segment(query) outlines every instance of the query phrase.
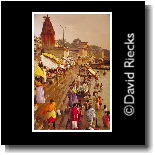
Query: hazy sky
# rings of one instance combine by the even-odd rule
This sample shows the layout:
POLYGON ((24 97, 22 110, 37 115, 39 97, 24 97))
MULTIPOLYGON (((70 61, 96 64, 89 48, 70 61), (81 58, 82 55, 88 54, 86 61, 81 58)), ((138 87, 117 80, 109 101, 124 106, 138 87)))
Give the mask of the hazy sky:
MULTIPOLYGON (((62 39, 62 28, 59 26, 61 25, 65 27, 66 27, 65 34, 65 39, 69 42, 71 43, 74 39, 78 38, 82 40, 80 41, 87 42, 88 42, 89 45, 95 45, 99 46, 103 48, 110 49, 110 15, 106 14, 48 14, 52 23, 55 33, 56 40, 61 39, 62 39)), ((34 17, 34 34, 38 36, 41 34, 43 23, 44 21, 43 16, 45 16, 45 14, 35 14, 34 17)))

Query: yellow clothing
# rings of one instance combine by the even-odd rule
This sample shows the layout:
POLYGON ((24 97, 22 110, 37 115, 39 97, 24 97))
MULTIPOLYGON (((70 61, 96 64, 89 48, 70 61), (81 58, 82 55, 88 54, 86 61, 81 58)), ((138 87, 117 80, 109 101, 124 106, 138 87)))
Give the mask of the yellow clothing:
POLYGON ((56 110, 56 103, 55 102, 53 102, 50 104, 49 105, 48 109, 49 111, 56 110))
POLYGON ((36 88, 37 87, 42 86, 42 83, 38 81, 35 81, 36 88))
POLYGON ((40 113, 41 115, 45 114, 49 111, 57 110, 56 109, 56 103, 54 102, 50 103, 49 103, 44 106, 40 113))
POLYGON ((36 61, 34 64, 34 75, 36 76, 38 76, 41 77, 39 76, 44 77, 44 74, 42 70, 38 65, 36 61))
POLYGON ((53 117, 55 120, 56 116, 56 112, 53 110, 51 111, 46 113, 46 118, 49 119, 51 117, 53 117))
POLYGON ((75 93, 77 93, 77 90, 74 88, 71 90, 75 93))
POLYGON ((48 112, 49 103, 45 105, 42 109, 40 113, 40 115, 46 114, 47 110, 48 112))

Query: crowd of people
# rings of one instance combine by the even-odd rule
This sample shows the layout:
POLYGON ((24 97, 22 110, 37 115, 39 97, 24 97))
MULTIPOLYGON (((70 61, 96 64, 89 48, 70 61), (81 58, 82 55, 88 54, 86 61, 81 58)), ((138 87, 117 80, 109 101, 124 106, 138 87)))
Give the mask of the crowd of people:
MULTIPOLYGON (((73 130, 79 130, 79 124, 80 120, 82 117, 86 117, 87 124, 88 124, 85 130, 96 130, 97 126, 97 120, 96 111, 101 110, 103 114, 102 118, 103 126, 109 129, 110 127, 110 111, 107 110, 107 106, 104 104, 103 98, 98 94, 103 91, 103 85, 104 84, 99 81, 99 70, 95 75, 95 76, 84 66, 86 65, 82 65, 79 67, 79 71, 76 78, 74 80, 70 85, 69 88, 67 95, 68 99, 68 103, 66 106, 66 108, 69 113, 70 129, 73 130), (95 85, 92 89, 92 79, 95 79, 95 85), (92 91, 93 88, 93 93, 92 91)), ((62 67, 58 66, 57 68, 53 69, 47 67, 43 65, 41 61, 37 65, 43 70, 44 76, 37 77, 36 75, 35 80, 35 98, 34 104, 35 102, 35 109, 33 110, 37 111, 38 107, 38 104, 42 103, 45 104, 45 105, 39 113, 40 118, 39 116, 35 117, 35 122, 34 122, 37 129, 43 129, 46 127, 49 129, 56 129, 57 124, 54 122, 56 122, 56 118, 63 114, 60 109, 57 109, 57 105, 55 101, 52 99, 47 104, 45 99, 44 84, 52 84, 50 80, 49 79, 48 81, 49 77, 56 78, 58 86, 59 86, 59 76, 65 76, 67 70, 71 69, 72 67, 76 65, 75 61, 71 60, 72 61, 64 60, 65 64, 67 64, 62 67), (39 127, 38 123, 42 117, 42 125, 40 126, 39 127)), ((104 75, 107 73, 105 72, 102 74, 104 75)))
POLYGON ((96 111, 104 109, 103 110, 103 115, 102 119, 104 127, 110 128, 110 111, 107 110, 107 105, 106 107, 105 103, 102 109, 103 100, 101 96, 99 96, 99 91, 100 93, 103 89, 103 83, 99 83, 99 72, 94 76, 83 66, 81 66, 79 70, 79 75, 78 73, 77 77, 70 86, 68 93, 69 103, 68 102, 68 107, 70 110, 71 123, 71 127, 73 130, 77 130, 79 128, 78 126, 80 119, 81 116, 82 118, 85 114, 86 115, 88 124, 87 129, 94 130, 94 129, 97 125, 97 122, 96 111), (95 82, 94 91, 92 95, 90 92, 91 90, 89 89, 92 89, 91 84, 92 86, 91 79, 94 78, 95 78, 95 82))
MULTIPOLYGON (((36 128, 38 129, 42 129, 46 128, 51 129, 55 129, 56 127, 55 120, 56 122, 56 117, 58 116, 58 112, 56 110, 56 101, 55 103, 53 99, 51 99, 48 104, 47 102, 39 112, 39 114, 35 114, 37 113, 34 114, 38 116, 35 116, 35 120, 34 123, 36 128)), ((38 108, 38 104, 35 104, 34 112, 35 110, 36 112, 38 108)))
POLYGON ((60 78, 65 78, 66 74, 67 71, 72 70, 73 67, 76 66, 75 60, 71 58, 65 59, 64 57, 62 60, 63 65, 61 64, 57 64, 57 66, 52 68, 47 67, 49 66, 44 65, 44 64, 40 59, 37 64, 43 72, 43 76, 35 76, 34 87, 34 93, 35 91, 34 95, 35 95, 34 99, 35 99, 34 103, 45 103, 45 95, 44 88, 45 84, 50 84, 50 85, 54 83, 54 81, 56 81, 58 86, 59 86, 60 82, 60 78))

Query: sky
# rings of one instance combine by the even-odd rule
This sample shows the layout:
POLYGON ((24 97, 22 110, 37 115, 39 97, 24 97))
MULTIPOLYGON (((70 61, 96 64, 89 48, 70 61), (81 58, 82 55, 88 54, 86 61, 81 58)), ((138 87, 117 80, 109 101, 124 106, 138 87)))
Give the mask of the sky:
MULTIPOLYGON (((71 43, 73 40, 78 38, 83 42, 88 42, 89 45, 96 45, 105 49, 110 49, 110 15, 108 14, 48 14, 48 16, 49 16, 52 24, 55 31, 55 34, 56 40, 61 39, 62 39, 62 36, 63 32, 61 27, 59 26, 61 25, 64 27, 66 27, 65 32, 65 39, 69 42, 71 43)), ((43 16, 47 15, 47 14, 34 14, 34 35, 38 36, 41 34, 43 23, 44 21, 43 16)))

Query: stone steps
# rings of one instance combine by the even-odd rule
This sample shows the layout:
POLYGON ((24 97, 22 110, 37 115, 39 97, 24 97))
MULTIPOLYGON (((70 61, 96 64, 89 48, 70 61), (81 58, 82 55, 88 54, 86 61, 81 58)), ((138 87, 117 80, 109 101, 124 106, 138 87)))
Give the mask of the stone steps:
MULTIPOLYGON (((66 103, 69 101, 66 102, 65 102, 66 99, 66 95, 68 91, 69 87, 69 85, 73 82, 74 78, 74 76, 72 77, 68 77, 68 79, 66 74, 66 78, 62 78, 60 81, 61 84, 58 86, 57 87, 57 83, 55 83, 51 86, 47 86, 49 87, 44 90, 47 92, 54 92, 54 94, 49 94, 51 95, 46 96, 46 101, 48 102, 52 97, 57 104, 57 109, 60 109, 61 111, 61 106, 62 106, 64 102, 66 103), (60 94, 59 96, 61 96, 62 93, 63 95, 63 96, 59 98, 58 96, 58 94, 60 94)), ((72 75, 68 73, 68 76, 72 75)))
POLYGON ((69 114, 65 114, 63 118, 62 119, 62 123, 61 121, 60 128, 58 129, 62 130, 66 130, 69 117, 69 114))
POLYGON ((58 116, 56 119, 56 130, 59 130, 60 125, 62 121, 62 117, 64 116, 60 115, 62 116, 58 116))

